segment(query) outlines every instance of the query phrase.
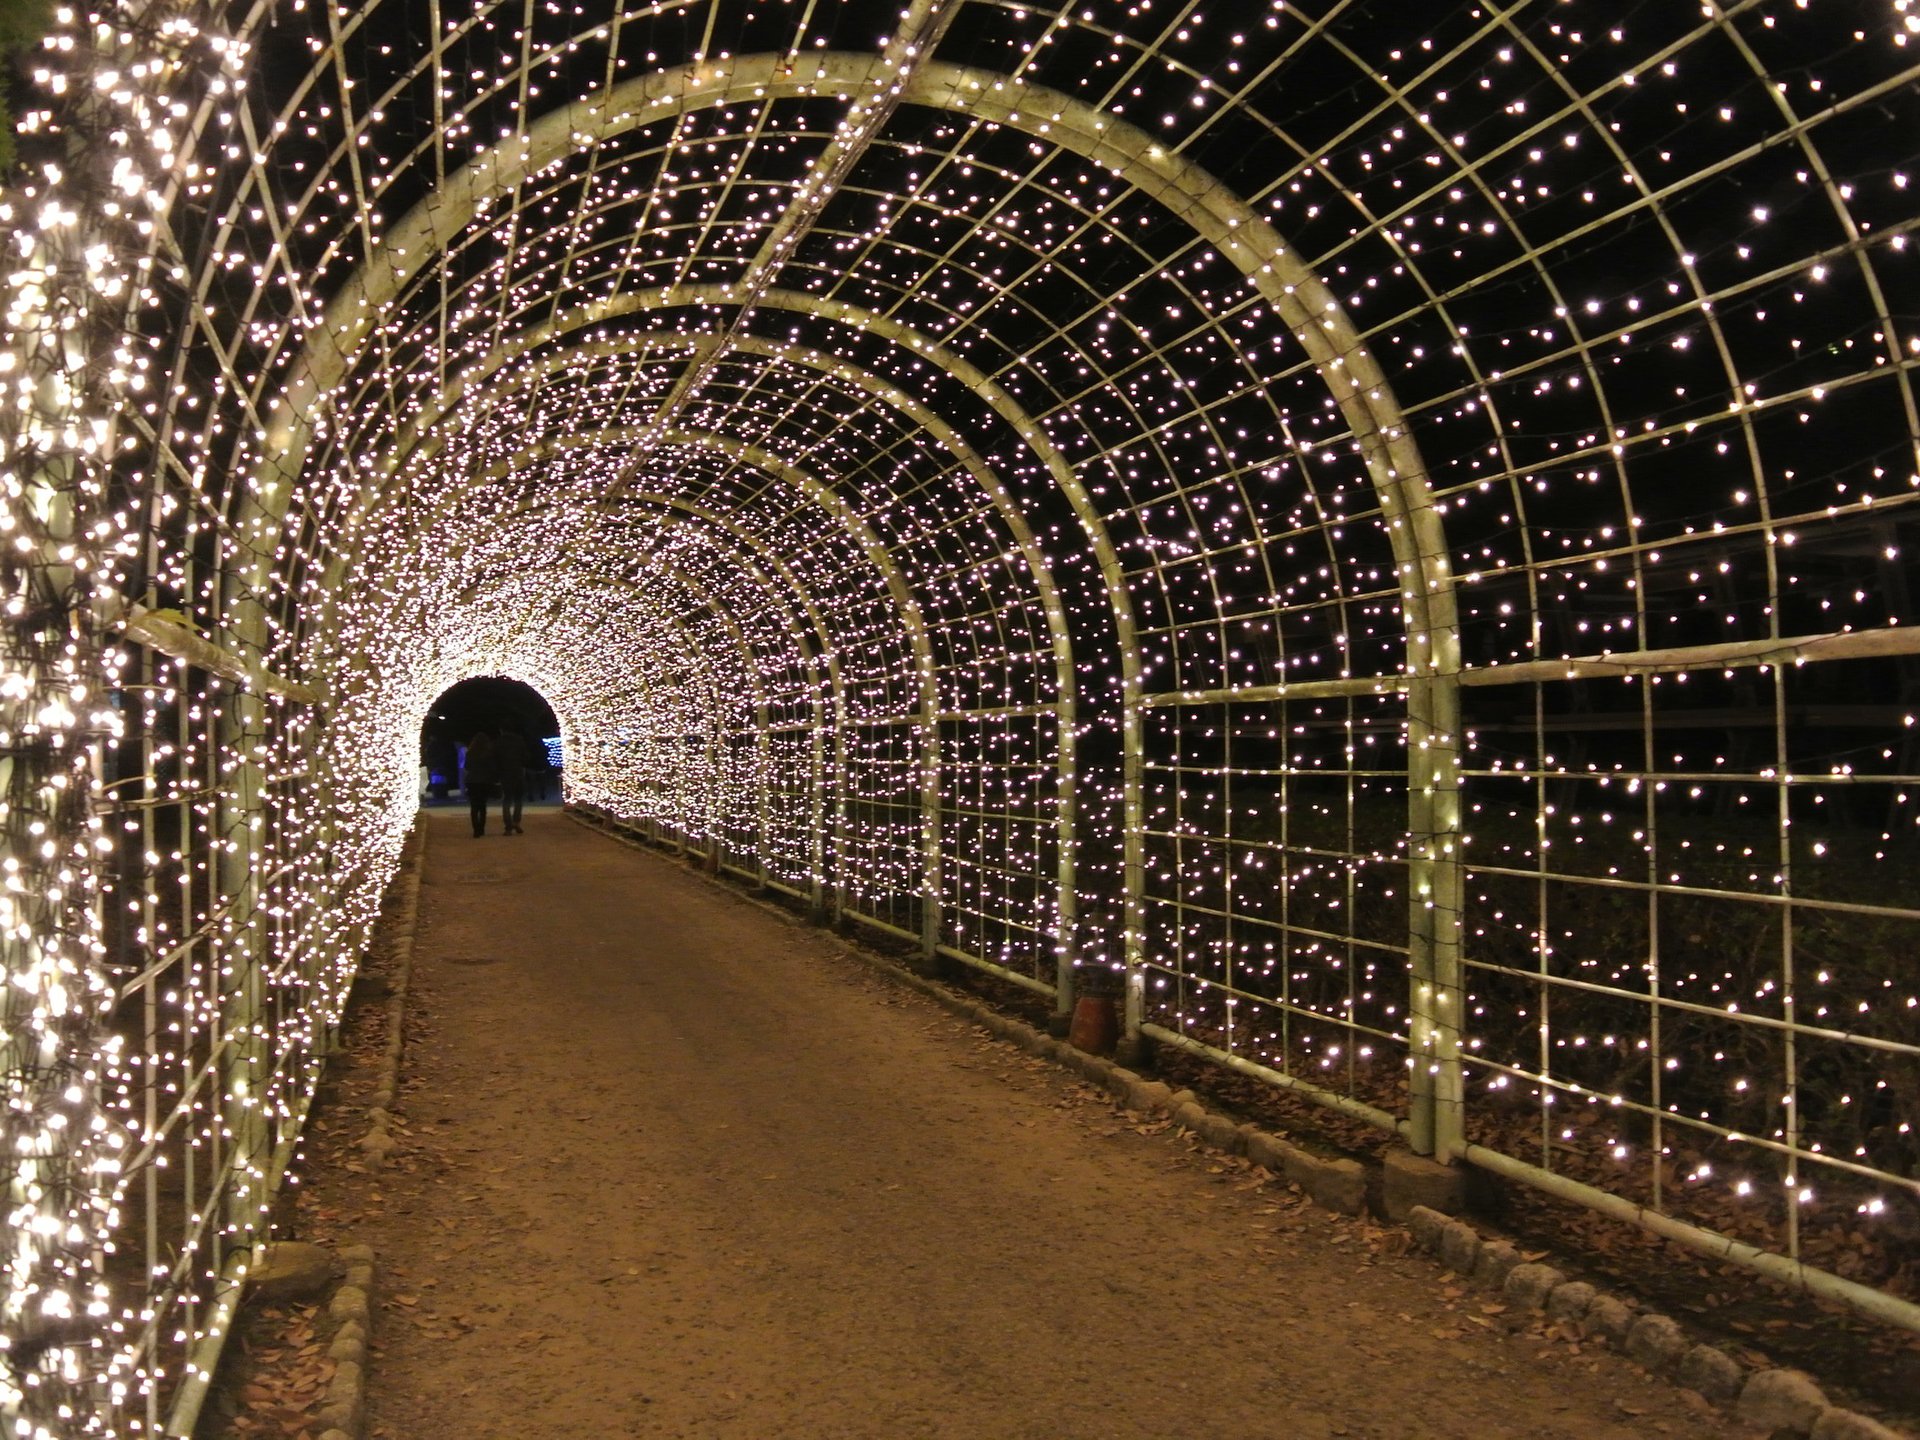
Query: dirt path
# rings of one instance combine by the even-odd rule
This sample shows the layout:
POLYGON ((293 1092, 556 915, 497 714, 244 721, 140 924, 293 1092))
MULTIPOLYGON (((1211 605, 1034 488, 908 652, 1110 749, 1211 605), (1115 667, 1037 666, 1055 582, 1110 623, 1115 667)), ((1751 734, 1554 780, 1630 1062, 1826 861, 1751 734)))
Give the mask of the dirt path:
POLYGON ((1329 1216, 1154 1127, 870 971, 816 932, 786 924, 663 859, 624 848, 551 813, 530 816, 525 836, 470 838, 459 815, 432 815, 402 1090, 403 1150, 379 1176, 315 1177, 359 1196, 353 1229, 378 1251, 381 1290, 369 1395, 372 1433, 407 1440, 541 1440, 545 1437, 1280 1437, 1733 1435, 1738 1432, 1618 1358, 1510 1334, 1425 1260, 1392 1254, 1397 1233, 1329 1216))

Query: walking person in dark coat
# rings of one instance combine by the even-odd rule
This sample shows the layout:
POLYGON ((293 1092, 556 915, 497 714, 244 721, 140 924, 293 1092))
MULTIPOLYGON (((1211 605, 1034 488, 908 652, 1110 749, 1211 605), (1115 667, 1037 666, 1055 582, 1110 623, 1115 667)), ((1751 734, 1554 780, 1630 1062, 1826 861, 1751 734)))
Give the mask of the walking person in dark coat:
POLYGON ((468 746, 465 761, 464 783, 468 798, 474 838, 485 835, 488 802, 499 777, 498 751, 493 736, 483 729, 473 737, 468 746))
POLYGON ((508 722, 499 729, 497 744, 497 765, 502 794, 502 812, 505 834, 524 834, 521 823, 526 784, 527 742, 515 726, 508 722))

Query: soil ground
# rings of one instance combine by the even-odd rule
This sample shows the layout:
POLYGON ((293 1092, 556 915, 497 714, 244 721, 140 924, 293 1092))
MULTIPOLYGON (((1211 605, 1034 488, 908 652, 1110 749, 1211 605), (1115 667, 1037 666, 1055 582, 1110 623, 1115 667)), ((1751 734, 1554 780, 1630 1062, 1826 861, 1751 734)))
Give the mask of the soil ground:
MULTIPOLYGON (((471 838, 458 811, 430 811, 394 1159, 374 1173, 356 1163, 354 1097, 374 1068, 379 1026, 362 1024, 362 1063, 327 1100, 286 1229, 313 1238, 371 1243, 379 1261, 368 1431, 391 1440, 574 1440, 578 1437, 987 1437, 1461 1437, 1738 1436, 1748 1431, 1620 1357, 1519 1319, 1406 1250, 1403 1232, 1325 1214, 1262 1172, 1212 1153, 980 1031, 850 955, 841 943, 716 886, 669 859, 622 846, 549 811, 529 814, 526 835, 471 838)), ((232 1434, 301 1434, 292 1409, 270 1426, 228 1416, 232 1434)), ((287 1340, 255 1331, 252 1345, 286 1353, 287 1340)))

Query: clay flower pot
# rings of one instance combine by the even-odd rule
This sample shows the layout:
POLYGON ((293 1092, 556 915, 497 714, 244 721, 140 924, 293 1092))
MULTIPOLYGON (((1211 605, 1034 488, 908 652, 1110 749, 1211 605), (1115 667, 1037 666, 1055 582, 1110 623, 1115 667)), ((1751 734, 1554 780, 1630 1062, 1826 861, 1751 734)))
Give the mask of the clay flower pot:
POLYGON ((1103 1057, 1111 1057, 1115 1052, 1119 1034, 1119 1021, 1114 998, 1108 995, 1082 994, 1076 999, 1068 1035, 1069 1043, 1084 1052, 1103 1057))

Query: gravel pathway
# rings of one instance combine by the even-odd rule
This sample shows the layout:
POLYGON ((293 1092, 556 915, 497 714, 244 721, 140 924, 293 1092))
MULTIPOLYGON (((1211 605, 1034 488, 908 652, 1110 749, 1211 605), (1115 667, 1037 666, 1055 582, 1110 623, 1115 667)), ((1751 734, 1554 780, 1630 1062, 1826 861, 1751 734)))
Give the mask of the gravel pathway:
POLYGON ((394 1159, 345 1183, 372 1200, 354 1226, 379 1257, 380 1288, 369 1387, 370 1433, 402 1440, 542 1440, 546 1437, 1231 1437, 1529 1437, 1741 1434, 1731 1423, 1616 1356, 1507 1332, 1482 1291, 1464 1291, 1390 1230, 1336 1217, 1137 1116, 1128 1117, 1057 1068, 1024 1056, 848 956, 832 938, 785 921, 666 860, 615 844, 551 812, 529 813, 526 835, 470 838, 460 814, 431 813, 394 1159))

